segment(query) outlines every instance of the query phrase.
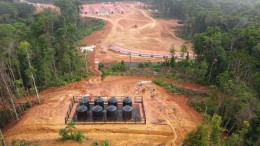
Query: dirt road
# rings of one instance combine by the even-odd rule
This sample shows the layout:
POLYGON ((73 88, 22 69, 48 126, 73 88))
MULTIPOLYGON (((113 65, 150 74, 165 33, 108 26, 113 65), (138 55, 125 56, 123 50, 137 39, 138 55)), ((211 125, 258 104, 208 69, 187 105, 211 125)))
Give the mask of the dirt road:
MULTIPOLYGON (((123 60, 125 61, 129 61, 129 55, 123 55, 113 52, 109 50, 110 46, 117 46, 128 50, 137 51, 145 53, 158 54, 169 54, 170 49, 173 45, 176 50, 176 55, 179 56, 180 55, 181 45, 185 44, 188 46, 191 57, 193 54, 190 43, 189 42, 177 37, 175 33, 175 28, 180 25, 177 24, 177 20, 169 20, 155 19, 149 15, 147 11, 142 9, 138 9, 135 5, 131 4, 132 5, 127 5, 128 13, 124 14, 120 14, 116 13, 108 16, 101 16, 94 14, 80 15, 83 17, 88 17, 102 19, 106 21, 106 25, 104 29, 97 34, 105 37, 98 41, 94 42, 87 37, 87 38, 80 40, 81 44, 92 44, 96 43, 98 47, 96 51, 96 61, 108 63, 116 60, 119 61, 123 60), (106 36, 101 32, 106 30, 106 36)), ((150 58, 140 57, 133 57, 134 61, 162 61, 163 59, 150 58)))

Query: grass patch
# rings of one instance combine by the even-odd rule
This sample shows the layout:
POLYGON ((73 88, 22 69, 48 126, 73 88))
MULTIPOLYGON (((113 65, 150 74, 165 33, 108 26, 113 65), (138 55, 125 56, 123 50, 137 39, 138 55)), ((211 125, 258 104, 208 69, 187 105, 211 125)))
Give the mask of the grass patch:
POLYGON ((205 92, 200 91, 196 91, 182 87, 177 86, 171 83, 167 83, 162 80, 158 79, 154 80, 152 82, 168 90, 169 92, 180 95, 184 95, 188 97, 199 97, 203 96, 203 97, 207 96, 207 93, 205 92))
POLYGON ((102 79, 103 79, 107 76, 161 76, 161 77, 172 74, 170 73, 172 70, 172 69, 164 63, 157 63, 145 62, 129 64, 130 63, 120 62, 115 62, 112 64, 107 64, 99 63, 99 69, 102 73, 102 79))

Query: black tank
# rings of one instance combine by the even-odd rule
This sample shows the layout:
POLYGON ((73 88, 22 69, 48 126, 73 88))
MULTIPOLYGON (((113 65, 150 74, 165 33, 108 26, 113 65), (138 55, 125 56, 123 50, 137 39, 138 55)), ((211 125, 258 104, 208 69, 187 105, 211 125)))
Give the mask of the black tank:
POLYGON ((128 105, 127 105, 123 107, 123 118, 124 120, 128 120, 132 119, 132 115, 133 107, 128 105))
POLYGON ((84 105, 80 105, 77 109, 77 118, 79 119, 83 118, 87 118, 87 112, 88 108, 84 105))
POLYGON ((132 106, 132 99, 129 97, 125 97, 123 100, 123 106, 130 105, 128 106, 132 106))
POLYGON ((83 105, 87 107, 89 111, 90 107, 89 100, 87 97, 82 97, 80 100, 80 105, 83 105))
POLYGON ((116 120, 117 118, 117 107, 113 105, 111 105, 106 108, 107 112, 107 119, 110 120, 116 120))
POLYGON ((116 98, 114 97, 110 97, 112 98, 109 98, 108 102, 108 106, 113 105, 116 107, 118 107, 118 103, 116 98))
POLYGON ((104 101, 102 97, 97 97, 96 99, 95 97, 94 104, 94 105, 98 105, 102 107, 103 110, 104 108, 104 101))
POLYGON ((101 106, 97 105, 92 108, 92 113, 93 119, 102 118, 103 117, 103 113, 102 110, 103 110, 101 106))

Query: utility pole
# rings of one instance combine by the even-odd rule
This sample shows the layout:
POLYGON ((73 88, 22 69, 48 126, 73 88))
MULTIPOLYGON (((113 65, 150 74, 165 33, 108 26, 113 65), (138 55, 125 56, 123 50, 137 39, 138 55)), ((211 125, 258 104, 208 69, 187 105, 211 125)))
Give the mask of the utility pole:
POLYGON ((0 139, 2 142, 3 146, 6 146, 5 140, 1 130, 0 128, 0 139))

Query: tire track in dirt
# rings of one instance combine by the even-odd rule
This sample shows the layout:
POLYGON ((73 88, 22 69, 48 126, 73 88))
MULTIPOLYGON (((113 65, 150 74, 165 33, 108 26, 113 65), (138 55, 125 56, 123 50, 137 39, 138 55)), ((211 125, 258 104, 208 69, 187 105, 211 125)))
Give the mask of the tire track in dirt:
POLYGON ((170 119, 169 119, 160 112, 156 111, 158 110, 153 110, 157 108, 152 105, 154 104, 150 104, 151 107, 154 107, 150 109, 153 109, 151 110, 158 114, 165 119, 167 123, 171 128, 171 129, 173 132, 173 138, 172 143, 175 144, 175 142, 178 136, 177 135, 176 130, 175 130, 173 125, 171 123, 170 119))
POLYGON ((168 125, 171 127, 174 132, 175 136, 174 135, 173 143, 175 143, 175 142, 178 137, 176 130, 173 128, 177 128, 180 131, 177 133, 182 135, 180 136, 184 137, 184 136, 183 132, 184 133, 183 129, 179 126, 179 124, 177 120, 177 117, 173 115, 173 113, 169 110, 172 109, 172 108, 167 105, 164 101, 159 98, 156 98, 156 101, 152 101, 150 105, 152 105, 152 107, 155 107, 151 109, 153 110, 153 111, 160 115, 166 120, 168 125), (161 103, 159 104, 164 105, 166 110, 162 113, 156 110, 153 109, 158 109, 154 106, 156 103, 154 102, 161 103))
MULTIPOLYGON (((175 136, 173 142, 177 140, 178 137, 183 138, 185 137, 186 131, 181 125, 181 124, 178 120, 176 113, 175 109, 175 105, 174 104, 172 108, 170 105, 166 104, 167 102, 163 100, 159 93, 155 93, 156 96, 152 98, 152 101, 149 101, 149 106, 152 106, 152 110, 161 116, 165 119, 168 125, 177 129, 177 132, 174 128, 175 133, 177 133, 179 134, 175 136), (153 110, 159 108, 152 105, 163 105, 164 109, 159 111, 162 111, 160 112, 157 110, 153 110)), ((191 113, 187 113, 191 118, 192 120, 196 121, 193 114, 191 113)), ((184 116, 182 110, 178 111, 181 112, 178 114, 184 116)), ((185 108, 186 111, 192 110, 190 109, 185 108)), ((177 106, 177 109, 181 109, 181 107, 177 106)), ((153 86, 158 86, 154 84, 153 86)), ((148 85, 147 87, 149 88, 148 85)))
POLYGON ((150 20, 150 22, 155 22, 155 19, 150 16, 145 12, 144 11, 144 10, 139 9, 133 6, 131 6, 132 8, 142 13, 142 15, 150 20))

